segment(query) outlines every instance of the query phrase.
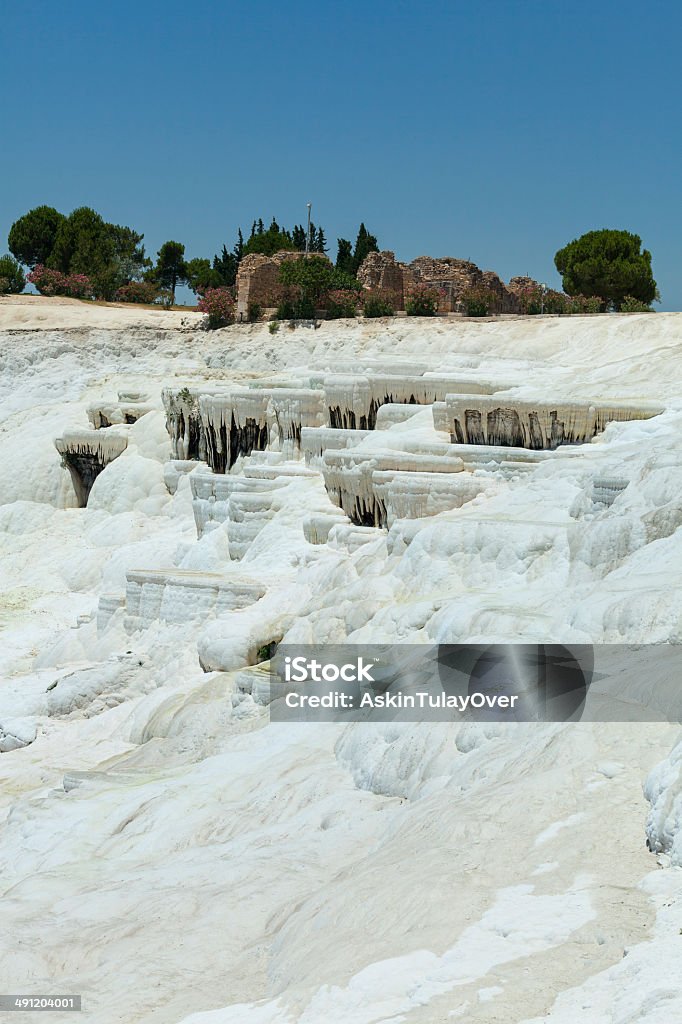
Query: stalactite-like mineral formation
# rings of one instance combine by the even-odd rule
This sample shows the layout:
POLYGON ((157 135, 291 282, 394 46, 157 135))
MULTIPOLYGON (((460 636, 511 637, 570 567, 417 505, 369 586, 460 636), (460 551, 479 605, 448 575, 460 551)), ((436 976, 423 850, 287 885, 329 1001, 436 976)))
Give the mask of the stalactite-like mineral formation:
MULTIPOLYGON (((611 421, 620 420, 647 419, 664 411, 661 406, 650 403, 615 403, 600 405, 590 402, 548 401, 533 401, 455 394, 448 394, 445 400, 447 425, 453 442, 481 445, 513 446, 538 450, 555 448, 563 444, 577 444, 589 441, 611 421)), ((440 430, 444 421, 442 407, 434 408, 434 424, 440 430)))
POLYGON ((385 490, 378 490, 374 483, 375 471, 403 471, 415 474, 460 474, 465 466, 461 459, 444 456, 417 454, 392 451, 368 452, 351 449, 346 451, 325 451, 322 468, 326 489, 332 501, 341 508, 355 525, 385 528, 388 524, 385 490))
POLYGON ((385 404, 403 404, 428 405, 445 399, 446 395, 456 393, 489 395, 497 389, 495 385, 459 379, 452 376, 434 376, 390 374, 369 374, 364 376, 358 375, 331 375, 324 378, 324 389, 330 427, 350 429, 375 429, 377 410, 385 404))
POLYGON ((80 507, 85 507, 92 487, 96 478, 108 464, 118 457, 126 449, 128 441, 126 436, 110 428, 100 430, 85 430, 65 432, 60 438, 55 439, 55 446, 62 458, 63 463, 69 470, 80 507))

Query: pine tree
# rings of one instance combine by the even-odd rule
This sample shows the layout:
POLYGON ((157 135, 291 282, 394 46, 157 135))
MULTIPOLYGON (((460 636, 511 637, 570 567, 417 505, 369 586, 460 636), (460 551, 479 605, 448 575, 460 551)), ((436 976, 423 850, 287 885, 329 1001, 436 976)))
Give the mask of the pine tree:
POLYGON ((222 254, 214 256, 213 263, 213 270, 219 273, 221 278, 221 283, 227 286, 231 286, 235 284, 239 260, 236 253, 237 245, 234 252, 228 252, 225 245, 222 246, 222 254))
POLYGON ((341 238, 337 239, 338 246, 336 262, 336 268, 351 275, 354 275, 354 263, 352 247, 352 243, 348 240, 341 238))
POLYGON ((313 248, 317 253, 325 254, 327 250, 326 237, 322 228, 320 227, 317 231, 315 238, 315 243, 313 248))
POLYGON ((241 227, 238 231, 237 241, 233 249, 233 253, 236 258, 237 262, 241 261, 243 253, 244 245, 244 241, 241 229, 241 227))
POLYGON ((256 234, 261 235, 265 233, 264 224, 262 217, 258 219, 256 234))
POLYGON ((353 257, 354 274, 356 275, 359 268, 369 252, 375 252, 379 251, 376 237, 370 234, 367 230, 363 222, 360 226, 357 237, 353 257))

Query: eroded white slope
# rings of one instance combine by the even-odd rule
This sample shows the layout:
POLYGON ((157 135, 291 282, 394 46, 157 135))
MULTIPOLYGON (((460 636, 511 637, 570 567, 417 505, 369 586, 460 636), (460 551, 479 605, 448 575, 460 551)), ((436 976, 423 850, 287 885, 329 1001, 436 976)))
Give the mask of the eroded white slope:
MULTIPOLYGON (((261 327, 219 332, 124 330, 11 334, 3 345, 5 402, 0 466, 9 488, 0 510, 3 644, 0 732, 15 749, 0 755, 3 928, 0 938, 0 989, 82 991, 94 1021, 321 1022, 570 1020, 587 1004, 597 1024, 662 1020, 680 995, 671 969, 662 994, 656 973, 680 927, 672 907, 664 908, 653 931, 656 905, 675 899, 675 867, 640 885, 657 860, 645 847, 643 780, 670 749, 678 729, 663 725, 323 727, 268 725, 267 712, 239 689, 239 672, 256 647, 284 634, 291 640, 428 641, 493 639, 626 641, 679 640, 682 460, 679 381, 681 317, 655 316, 471 323, 330 324, 271 336, 261 327), (434 519, 400 522, 357 547, 346 527, 335 527, 327 544, 308 544, 301 526, 306 510, 324 503, 320 478, 295 478, 238 563, 229 560, 229 523, 197 540, 188 478, 170 495, 163 481, 169 446, 159 405, 162 385, 209 375, 231 383, 289 367, 324 369, 383 357, 507 381, 522 393, 663 401, 668 411, 652 420, 613 424, 593 444, 565 453, 434 519), (203 621, 151 621, 130 634, 122 599, 128 569, 214 572, 255 581, 268 589, 259 603, 203 621), (62 429, 85 425, 87 405, 126 388, 145 391, 158 408, 129 429, 129 447, 97 477, 88 509, 75 509, 52 440, 62 429), (620 483, 605 506, 603 480, 620 483), (97 631, 97 608, 106 610, 107 626, 97 631)), ((405 450, 443 440, 423 412, 361 441, 365 449, 405 450)), ((674 761, 649 783, 655 824, 671 852, 677 830, 674 761)))

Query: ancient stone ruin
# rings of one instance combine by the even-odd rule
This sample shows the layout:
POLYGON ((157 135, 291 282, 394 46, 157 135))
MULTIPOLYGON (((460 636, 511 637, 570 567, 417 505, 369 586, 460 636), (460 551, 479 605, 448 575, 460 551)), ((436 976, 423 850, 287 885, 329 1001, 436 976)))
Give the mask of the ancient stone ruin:
MULTIPOLYGON (((483 271, 473 262, 452 257, 435 258, 428 256, 419 257, 408 264, 398 261, 392 251, 370 252, 358 270, 358 280, 364 289, 379 290, 395 295, 397 309, 405 309, 405 298, 413 286, 424 285, 435 288, 442 294, 439 309, 442 313, 464 313, 463 296, 473 289, 483 289, 495 296, 492 312, 499 314, 520 313, 519 295, 530 287, 538 287, 538 283, 527 277, 513 277, 507 286, 494 271, 483 271)), ((300 258, 300 252, 282 251, 270 257, 257 254, 246 256, 240 264, 237 279, 237 319, 248 320, 250 307, 258 306, 262 309, 270 305, 280 285, 279 274, 281 265, 285 260, 300 258)), ((311 254, 310 258, 327 259, 319 254, 311 254)))
MULTIPOLYGON (((269 257, 261 254, 252 254, 243 258, 239 265, 237 276, 237 320, 246 320, 249 315, 249 307, 255 305, 263 308, 272 304, 272 297, 280 286, 279 273, 281 265, 287 260, 300 258, 302 254, 297 251, 281 251, 269 257)), ((320 254, 311 254, 310 258, 327 259, 320 254)))

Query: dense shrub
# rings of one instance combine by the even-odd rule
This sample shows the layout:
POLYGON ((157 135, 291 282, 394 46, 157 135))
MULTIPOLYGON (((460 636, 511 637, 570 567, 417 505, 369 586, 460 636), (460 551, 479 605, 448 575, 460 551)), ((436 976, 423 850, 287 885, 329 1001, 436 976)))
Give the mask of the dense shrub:
POLYGON ((213 329, 223 327, 234 323, 235 317, 235 301, 232 289, 225 287, 207 289, 197 305, 198 311, 207 314, 206 328, 213 329))
POLYGON ((394 315, 399 303, 398 297, 395 293, 385 289, 380 289, 376 288, 365 292, 362 298, 365 318, 376 318, 394 315))
POLYGON ((26 280, 20 264, 13 256, 8 255, 0 257, 0 294, 18 294, 22 292, 25 286, 26 280))
POLYGON ((131 282, 119 288, 116 293, 116 300, 122 302, 152 304, 156 302, 159 298, 159 290, 156 285, 149 281, 143 281, 139 282, 131 282))
POLYGON ((579 295, 575 296, 567 296, 565 300, 566 306, 564 312, 571 314, 601 313, 605 311, 607 304, 604 299, 597 296, 590 296, 579 295))
POLYGON ((262 308, 260 303, 253 301, 248 304, 247 318, 250 323, 256 322, 260 319, 262 308))
POLYGON ((331 291, 339 290, 359 292, 361 287, 357 281, 346 273, 336 268, 325 259, 318 256, 312 256, 286 260, 280 267, 279 279, 284 288, 297 289, 299 299, 314 310, 320 306, 324 297, 331 291))
POLYGON ((93 294, 93 286, 89 277, 83 274, 65 274, 38 264, 28 276, 27 280, 35 285, 40 294, 48 296, 62 295, 77 298, 91 298, 93 294))
POLYGON ((275 319, 280 320, 314 319, 316 314, 316 301, 305 295, 301 286, 280 284, 276 286, 266 299, 267 306, 276 308, 275 319))
POLYGON ((357 316, 357 310, 360 299, 358 292, 354 289, 333 289, 326 294, 321 300, 328 319, 350 318, 357 316))
POLYGON ((620 312, 630 313, 641 312, 655 312, 650 305, 647 304, 632 296, 628 295, 623 300, 620 307, 620 312))
POLYGON ((493 314, 499 310, 499 298, 497 294, 490 289, 483 286, 469 288, 463 292, 460 300, 463 311, 466 316, 473 317, 485 317, 493 314))
POLYGON ((408 316, 436 316, 442 296, 440 291, 427 285, 419 284, 410 289, 406 297, 405 308, 408 316))

